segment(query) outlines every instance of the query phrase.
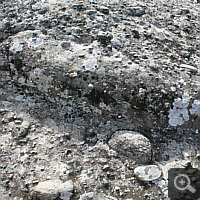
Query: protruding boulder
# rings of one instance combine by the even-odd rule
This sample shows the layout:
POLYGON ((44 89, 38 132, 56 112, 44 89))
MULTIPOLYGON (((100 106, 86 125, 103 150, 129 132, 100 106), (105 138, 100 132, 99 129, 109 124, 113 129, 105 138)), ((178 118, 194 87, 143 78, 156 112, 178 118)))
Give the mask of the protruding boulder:
POLYGON ((136 162, 141 163, 149 163, 151 160, 151 144, 148 138, 137 132, 133 131, 132 131, 122 130, 124 131, 119 131, 115 132, 110 141, 109 140, 109 145, 115 150, 119 152, 119 154, 121 154, 135 160, 136 162))

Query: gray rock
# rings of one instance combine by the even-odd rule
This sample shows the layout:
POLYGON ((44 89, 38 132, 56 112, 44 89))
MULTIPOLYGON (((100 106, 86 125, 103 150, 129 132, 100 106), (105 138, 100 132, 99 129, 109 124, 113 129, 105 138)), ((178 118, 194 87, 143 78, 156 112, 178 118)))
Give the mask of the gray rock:
POLYGON ((197 73, 198 71, 198 69, 190 65, 185 64, 181 64, 180 67, 186 69, 184 70, 190 71, 194 73, 197 73))
POLYGON ((181 10, 181 14, 186 14, 190 13, 190 10, 187 8, 182 8, 181 10))
POLYGON ((185 58, 189 58, 190 57, 190 53, 187 51, 182 51, 181 50, 180 55, 185 58))
POLYGON ((88 10, 87 13, 88 15, 92 15, 97 13, 97 11, 95 10, 88 10))
POLYGON ((122 44, 118 39, 114 38, 111 40, 111 45, 112 43, 113 47, 117 49, 122 48, 123 45, 122 44))
POLYGON ((74 4, 73 7, 75 9, 78 11, 81 11, 86 9, 87 8, 83 5, 85 4, 81 4, 84 2, 80 2, 79 4, 74 4))
POLYGON ((13 112, 8 112, 4 117, 2 120, 3 123, 8 123, 14 120, 15 118, 16 120, 16 114, 13 112))
POLYGON ((85 193, 81 195, 79 200, 117 200, 117 199, 111 196, 108 196, 104 194, 96 194, 93 192, 88 192, 90 193, 85 193))
POLYGON ((145 14, 145 12, 144 8, 138 7, 132 7, 127 9, 127 13, 132 16, 136 16, 140 17, 145 14))
POLYGON ((105 7, 106 6, 102 6, 99 8, 100 12, 102 12, 104 14, 109 14, 109 8, 105 7))
POLYGON ((199 50, 200 50, 200 43, 197 43, 196 45, 196 49, 199 50))
POLYGON ((61 45, 62 48, 66 50, 69 50, 71 45, 70 46, 70 42, 62 42, 61 45))
POLYGON ((135 38, 139 39, 140 37, 139 31, 137 30, 133 30, 135 29, 131 30, 131 31, 134 35, 134 39, 135 38))
POLYGON ((54 179, 56 180, 49 180, 41 182, 36 186, 31 188, 33 198, 34 197, 38 197, 42 199, 52 199, 57 198, 59 197, 59 193, 61 194, 60 198, 64 200, 69 200, 72 195, 73 187, 73 183, 71 180, 64 182, 58 179, 54 179))
POLYGON ((90 193, 85 193, 81 195, 80 194, 80 199, 78 200, 93 200, 95 194, 93 193, 95 192, 88 192, 90 193))
POLYGON ((151 153, 152 147, 151 149, 151 144, 148 138, 139 133, 134 131, 129 131, 125 130, 123 131, 119 131, 115 132, 111 139, 110 139, 108 143, 111 147, 112 148, 121 154, 126 156, 138 162, 139 163, 149 163, 151 160, 151 153))
POLYGON ((23 47, 23 45, 19 43, 14 43, 12 47, 11 46, 10 51, 14 53, 22 51, 23 47))
POLYGON ((93 199, 96 200, 117 200, 117 198, 115 198, 115 197, 103 194, 99 194, 93 199))
MULTIPOLYGON (((59 177, 61 181, 73 179, 74 184, 75 198, 86 192, 95 192, 84 196, 94 199, 110 199, 129 198, 138 199, 150 198, 155 200, 164 199, 158 192, 158 187, 167 188, 167 179, 165 175, 155 181, 156 185, 150 185, 148 190, 141 188, 133 174, 134 168, 138 166, 136 162, 145 163, 151 159, 150 146, 142 143, 144 138, 135 139, 135 134, 126 137, 111 135, 118 130, 136 130, 140 133, 146 132, 151 139, 154 147, 153 160, 163 162, 162 172, 167 174, 166 164, 172 159, 189 159, 199 154, 198 145, 200 106, 199 96, 200 82, 198 71, 200 54, 198 8, 187 0, 184 11, 178 4, 166 4, 137 1, 133 2, 127 1, 120 4, 120 0, 102 1, 76 1, 78 2, 46 0, 41 3, 33 0, 17 2, 9 1, 4 1, 0 9, 0 108, 8 110, 1 111, 0 142, 0 186, 4 187, 6 193, 11 195, 8 199, 23 199, 22 194, 30 188, 45 180, 51 180, 59 177), (111 137, 110 143, 115 149, 110 148, 106 140, 111 137), (6 115, 13 110, 15 115, 6 115), (109 197, 102 193, 110 194, 114 197, 109 197), (114 144, 114 140, 119 143, 114 144)), ((54 195, 54 199, 69 199, 69 192, 54 195)), ((35 199, 50 199, 51 195, 47 198, 35 191, 37 195, 35 199)))
POLYGON ((19 137, 25 137, 27 134, 30 127, 30 123, 27 121, 23 121, 21 125, 20 126, 19 137))
POLYGON ((153 70, 154 71, 158 72, 159 71, 159 67, 158 66, 154 64, 155 65, 152 64, 148 66, 150 67, 149 68, 153 70))
POLYGON ((111 41, 112 37, 113 38, 112 34, 111 34, 107 32, 99 32, 97 36, 98 41, 102 44, 104 45, 108 45, 111 41))
POLYGON ((46 13, 48 10, 48 8, 46 7, 42 8, 40 8, 42 9, 38 11, 38 14, 42 14, 42 15, 46 13))
POLYGON ((156 180, 161 177, 162 172, 160 168, 156 165, 148 165, 146 166, 139 166, 134 169, 134 173, 137 177, 139 180, 144 181, 151 181, 156 180))
POLYGON ((97 59, 93 56, 89 56, 84 62, 83 64, 85 68, 85 70, 91 71, 94 72, 96 67, 98 66, 97 61, 97 59))

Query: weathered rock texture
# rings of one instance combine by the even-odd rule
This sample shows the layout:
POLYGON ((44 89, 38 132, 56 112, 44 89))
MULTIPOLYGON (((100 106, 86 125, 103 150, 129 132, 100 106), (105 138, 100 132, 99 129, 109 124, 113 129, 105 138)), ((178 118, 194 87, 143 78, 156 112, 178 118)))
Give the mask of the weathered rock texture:
MULTIPOLYGON (((94 198, 111 199, 160 199, 167 198, 167 177, 163 176, 155 182, 144 186, 137 179, 134 171, 139 162, 160 165, 163 172, 170 166, 174 167, 174 160, 181 163, 190 162, 193 167, 199 167, 200 143, 200 70, 200 23, 199 18, 200 6, 197 2, 183 1, 121 1, 117 0, 107 1, 92 1, 16 0, 11 1, 0 1, 0 152, 0 192, 2 199, 35 199, 30 190, 48 180, 59 180, 63 183, 72 180, 74 187, 72 199, 80 199, 85 192, 89 197, 94 191, 94 198), (114 134, 121 131, 136 132, 142 135, 141 140, 137 142, 128 137, 121 136, 117 139, 114 134), (142 158, 138 157, 141 149, 142 158), (145 145, 141 144, 145 137, 145 145)), ((61 198, 62 194, 58 193, 56 198, 61 198)))
POLYGON ((110 139, 108 144, 115 150, 119 152, 119 153, 128 157, 139 163, 150 163, 150 162, 152 158, 152 149, 150 141, 145 137, 139 133, 130 131, 118 131, 114 133, 111 140, 110 139))

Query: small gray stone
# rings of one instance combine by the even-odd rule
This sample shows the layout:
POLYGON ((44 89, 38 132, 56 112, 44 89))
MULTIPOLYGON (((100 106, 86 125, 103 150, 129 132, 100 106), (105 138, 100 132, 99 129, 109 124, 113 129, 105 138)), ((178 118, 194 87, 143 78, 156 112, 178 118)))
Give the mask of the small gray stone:
POLYGON ((23 122, 20 120, 15 120, 14 123, 17 124, 21 124, 23 122))
POLYGON ((88 10, 87 13, 88 15, 92 15, 98 12, 95 10, 88 10))
POLYGON ((96 194, 98 195, 94 195, 96 196, 92 199, 97 200, 116 200, 118 199, 112 196, 110 196, 103 194, 96 194))
POLYGON ((13 121, 16 117, 15 113, 13 112, 8 112, 2 120, 3 123, 7 123, 13 121))
POLYGON ((190 65, 185 64, 181 64, 180 67, 185 68, 185 70, 187 70, 195 73, 198 72, 198 69, 190 65))
POLYGON ((110 168, 111 167, 107 164, 103 166, 103 171, 108 171, 110 168))
POLYGON ((109 14, 109 9, 107 7, 103 6, 102 5, 99 9, 101 13, 102 12, 104 14, 109 14))
POLYGON ((131 31, 134 35, 134 39, 135 38, 139 39, 140 38, 140 34, 139 31, 135 30, 131 30, 131 31))
POLYGON ((159 69, 158 65, 152 64, 148 66, 150 67, 149 68, 153 70, 154 71, 158 72, 159 70, 159 69))
POLYGON ((199 50, 200 50, 200 43, 197 43, 196 45, 196 49, 199 50))
POLYGON ((85 193, 81 195, 80 194, 80 199, 78 200, 93 200, 95 194, 93 193, 95 192, 88 192, 90 193, 85 193))
POLYGON ((48 10, 48 8, 46 7, 42 8, 40 8, 42 9, 38 11, 38 14, 42 14, 41 15, 45 14, 48 10))
POLYGON ((84 58, 85 56, 85 54, 81 53, 79 55, 80 58, 84 58))
POLYGON ((70 42, 62 42, 61 45, 62 48, 66 50, 69 50, 70 48, 70 42))
POLYGON ((181 14, 186 14, 190 13, 190 10, 186 8, 182 8, 181 10, 181 14))
POLYGON ((96 70, 96 75, 100 78, 104 77, 105 75, 105 68, 103 67, 100 68, 96 70))
POLYGON ((27 121, 23 121, 20 127, 20 129, 19 136, 22 137, 26 136, 30 127, 30 123, 27 121))
POLYGON ((112 34, 111 34, 107 32, 99 32, 97 36, 97 38, 100 43, 104 45, 108 45, 113 37, 112 34))
POLYGON ((132 16, 138 16, 139 17, 145 14, 145 10, 143 8, 139 7, 132 7, 127 9, 127 13, 132 16))
POLYGON ((190 53, 187 51, 182 51, 181 50, 180 55, 185 58, 189 58, 190 57, 190 53))
POLYGON ((122 44, 118 39, 114 38, 111 40, 111 45, 112 43, 113 47, 117 49, 122 48, 123 45, 122 44))
POLYGON ((135 168, 134 173, 137 177, 139 180, 144 181, 150 181, 157 180, 159 177, 160 179, 160 177, 162 173, 161 169, 156 165, 149 165, 147 166, 139 166, 135 168))

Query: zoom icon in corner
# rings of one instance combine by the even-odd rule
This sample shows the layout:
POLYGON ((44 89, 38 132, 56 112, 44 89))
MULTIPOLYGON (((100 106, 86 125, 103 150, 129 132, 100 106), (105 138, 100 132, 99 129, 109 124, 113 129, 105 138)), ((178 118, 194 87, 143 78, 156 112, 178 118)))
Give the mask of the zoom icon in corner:
POLYGON ((168 195, 170 199, 171 200, 194 200, 198 200, 200 197, 200 170, 199 170, 195 168, 171 168, 168 172, 168 195))

